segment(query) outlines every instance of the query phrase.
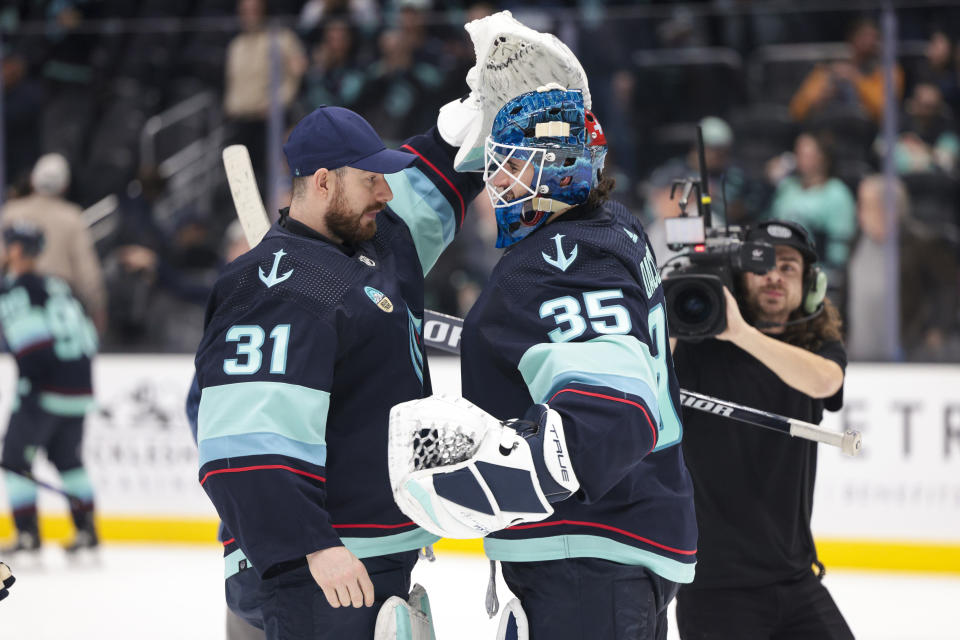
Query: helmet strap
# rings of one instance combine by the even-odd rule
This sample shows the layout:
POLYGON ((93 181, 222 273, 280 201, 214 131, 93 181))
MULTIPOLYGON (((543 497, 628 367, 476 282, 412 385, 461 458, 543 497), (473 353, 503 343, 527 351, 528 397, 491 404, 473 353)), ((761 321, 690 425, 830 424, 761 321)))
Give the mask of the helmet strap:
POLYGON ((557 200, 546 198, 535 197, 532 201, 533 210, 546 212, 551 214, 563 212, 573 207, 570 204, 557 200))

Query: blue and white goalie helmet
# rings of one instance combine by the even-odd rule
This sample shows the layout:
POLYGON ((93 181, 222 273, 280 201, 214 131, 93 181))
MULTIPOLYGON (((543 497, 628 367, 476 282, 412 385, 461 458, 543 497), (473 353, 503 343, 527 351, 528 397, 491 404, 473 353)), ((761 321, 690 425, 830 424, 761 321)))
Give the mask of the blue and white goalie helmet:
POLYGON ((521 95, 507 102, 499 111, 485 143, 485 161, 484 182, 495 211, 498 227, 497 248, 507 247, 522 239, 545 222, 551 214, 585 202, 590 192, 597 184, 607 150, 605 137, 595 116, 584 107, 582 93, 552 84, 521 95), (528 173, 532 176, 528 181, 523 179, 528 173))

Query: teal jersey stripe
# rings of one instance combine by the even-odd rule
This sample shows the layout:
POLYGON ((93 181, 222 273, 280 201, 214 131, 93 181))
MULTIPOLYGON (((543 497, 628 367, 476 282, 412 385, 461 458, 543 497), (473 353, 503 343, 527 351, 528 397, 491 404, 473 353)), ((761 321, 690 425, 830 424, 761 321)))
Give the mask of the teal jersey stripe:
POLYGON ((68 395, 43 391, 38 394, 39 405, 46 412, 59 416, 74 417, 84 416, 94 405, 94 400, 93 396, 88 394, 80 395, 68 395))
POLYGON ((45 311, 38 307, 33 307, 19 316, 6 319, 4 326, 4 334, 11 351, 15 353, 23 350, 30 346, 53 339, 46 317, 45 311))
POLYGON ((404 220, 412 234, 424 274, 428 273, 434 265, 440 254, 454 238, 456 226, 454 210, 449 202, 425 174, 416 168, 408 168, 401 172, 386 175, 385 178, 393 193, 393 198, 388 204, 393 211, 404 220))
POLYGON ((14 510, 36 503, 37 497, 37 492, 36 485, 29 480, 17 474, 10 472, 5 472, 6 488, 10 508, 14 510))
POLYGON ((658 554, 599 536, 583 535, 562 535, 520 540, 508 540, 492 538, 484 538, 484 548, 489 559, 502 561, 517 562, 542 561, 584 557, 599 558, 628 565, 644 566, 662 577, 675 582, 684 584, 692 582, 695 574, 695 563, 682 563, 658 554))
POLYGON ((239 435, 273 433, 293 441, 309 445, 325 445, 326 420, 329 408, 330 396, 328 392, 288 383, 261 381, 252 381, 207 387, 202 390, 198 419, 198 440, 200 444, 209 439, 239 435))
POLYGON ((535 402, 547 402, 562 385, 573 382, 606 387, 633 394, 643 399, 660 425, 656 388, 656 380, 650 364, 652 360, 648 347, 634 336, 626 335, 607 335, 584 342, 542 343, 533 346, 524 353, 518 367, 535 402))
MULTIPOLYGON (((341 536, 341 542, 359 559, 418 549, 435 543, 440 537, 420 528, 402 533, 384 536, 365 538, 347 537, 341 536)), ((338 528, 338 534, 347 530, 338 528)))
POLYGON ((85 469, 81 467, 61 473, 61 479, 64 490, 74 496, 86 501, 93 500, 93 489, 88 475, 85 469))
POLYGON ((319 466, 326 466, 327 448, 325 444, 310 444, 294 440, 275 433, 249 433, 247 434, 229 435, 205 439, 199 442, 199 463, 201 467, 210 461, 244 456, 276 454, 298 459, 319 466))

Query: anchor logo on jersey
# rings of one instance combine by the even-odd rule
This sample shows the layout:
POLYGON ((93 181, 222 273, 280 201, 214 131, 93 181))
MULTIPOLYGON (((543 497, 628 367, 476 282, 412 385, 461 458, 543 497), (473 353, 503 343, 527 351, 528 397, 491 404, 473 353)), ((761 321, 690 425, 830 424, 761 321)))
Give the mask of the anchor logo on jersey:
POLYGON ((565 272, 570 265, 575 261, 578 251, 578 245, 575 244, 572 251, 569 256, 565 255, 563 251, 562 242, 563 234, 557 234, 552 238, 556 244, 557 254, 557 258, 552 258, 544 252, 540 252, 542 256, 547 263, 565 272))
POLYGON ((282 275, 278 276, 278 270, 280 261, 283 256, 287 254, 281 249, 273 254, 275 256, 270 274, 268 276, 262 268, 259 268, 259 276, 262 282, 269 288, 288 279, 293 274, 293 268, 282 275))

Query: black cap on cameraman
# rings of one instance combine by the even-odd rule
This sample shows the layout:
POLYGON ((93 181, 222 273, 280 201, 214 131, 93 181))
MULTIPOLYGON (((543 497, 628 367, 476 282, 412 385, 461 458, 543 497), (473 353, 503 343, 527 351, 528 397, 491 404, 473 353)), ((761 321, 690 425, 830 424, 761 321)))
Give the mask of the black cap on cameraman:
POLYGON ((818 256, 813 238, 801 224, 783 220, 769 220, 752 225, 746 235, 745 241, 764 242, 774 246, 782 245, 797 249, 802 255, 807 264, 818 262, 818 256))

